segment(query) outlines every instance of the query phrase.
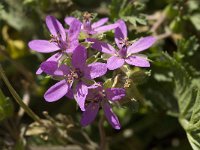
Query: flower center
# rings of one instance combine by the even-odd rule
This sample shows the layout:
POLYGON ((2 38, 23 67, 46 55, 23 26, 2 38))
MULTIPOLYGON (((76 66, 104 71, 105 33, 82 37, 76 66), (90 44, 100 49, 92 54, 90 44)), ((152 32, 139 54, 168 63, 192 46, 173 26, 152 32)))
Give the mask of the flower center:
POLYGON ((85 12, 83 15, 83 29, 89 31, 93 30, 92 29, 91 24, 91 20, 93 17, 91 13, 85 12))
POLYGON ((118 53, 120 57, 125 58, 127 55, 127 49, 130 44, 131 46, 131 44, 128 40, 128 38, 124 38, 126 39, 121 39, 119 43, 120 44, 122 48, 120 49, 118 53))
POLYGON ((57 44, 57 46, 61 48, 61 50, 65 51, 67 49, 67 45, 61 38, 61 36, 59 32, 57 32, 57 36, 50 34, 51 39, 49 41, 50 43, 55 42, 53 43, 57 44))
POLYGON ((54 42, 58 44, 60 43, 60 39, 59 36, 56 36, 52 34, 50 34, 51 39, 49 41, 50 43, 54 42))
POLYGON ((83 73, 79 70, 81 69, 75 68, 77 69, 72 70, 74 69, 70 70, 70 73, 66 75, 67 82, 70 84, 71 83, 76 79, 79 79, 83 77, 83 73))
POLYGON ((128 38, 122 39, 121 37, 119 44, 122 45, 122 49, 124 47, 128 48, 127 47, 131 45, 131 44, 128 40, 128 38))

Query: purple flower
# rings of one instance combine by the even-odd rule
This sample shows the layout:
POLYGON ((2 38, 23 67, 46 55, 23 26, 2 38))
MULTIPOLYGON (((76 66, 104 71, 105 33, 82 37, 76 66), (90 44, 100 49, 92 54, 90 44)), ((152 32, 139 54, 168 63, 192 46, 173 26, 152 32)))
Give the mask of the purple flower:
POLYGON ((82 111, 86 110, 85 109, 84 104, 85 106, 85 99, 88 93, 88 88, 86 84, 85 82, 84 84, 84 79, 90 80, 99 77, 103 75, 107 72, 106 64, 98 62, 87 65, 86 62, 87 56, 85 47, 78 45, 80 46, 76 47, 72 55, 72 65, 73 66, 69 67, 63 64, 59 66, 58 67, 58 63, 54 61, 50 61, 44 62, 41 65, 41 69, 46 73, 62 80, 58 82, 54 85, 48 89, 44 95, 45 100, 49 102, 53 102, 58 100, 64 96, 72 97, 72 92, 74 96, 74 97, 82 111), (76 86, 74 91, 72 91, 72 87, 75 83, 76 86))
MULTIPOLYGON (((83 16, 83 22, 80 24, 82 24, 81 29, 84 33, 86 33, 90 35, 96 34, 103 33, 110 30, 114 29, 119 25, 117 24, 104 25, 107 21, 108 23, 108 18, 103 18, 96 22, 92 23, 91 24, 92 15, 90 13, 86 12, 83 16)), ((72 21, 77 18, 71 17, 66 17, 65 19, 65 23, 69 25, 71 25, 72 21)))
POLYGON ((92 44, 92 48, 96 49, 104 53, 110 54, 111 56, 107 61, 107 66, 109 70, 114 70, 121 67, 126 62, 127 64, 136 66, 141 67, 150 67, 150 64, 145 55, 138 54, 138 52, 145 50, 150 47, 154 44, 156 40, 154 37, 150 36, 142 38, 132 44, 129 44, 131 43, 127 41, 127 28, 123 20, 119 20, 116 22, 120 25, 115 29, 115 41, 119 50, 117 51, 110 45, 106 43, 98 41, 99 40, 88 38, 87 40, 91 42, 95 42, 92 44))
MULTIPOLYGON (((28 45, 32 50, 43 53, 49 53, 57 51, 60 51, 45 61, 57 61, 61 58, 63 53, 72 53, 74 49, 78 46, 79 42, 78 43, 78 38, 80 31, 81 26, 80 22, 76 19, 73 20, 66 35, 66 31, 63 27, 62 25, 55 17, 51 16, 47 16, 46 19, 46 24, 51 34, 51 39, 49 40, 34 40, 30 41, 28 45)), ((36 73, 37 74, 41 74, 42 72, 41 68, 39 68, 36 73)))
POLYGON ((83 113, 81 120, 81 122, 82 126, 86 126, 94 121, 95 118, 98 112, 100 107, 102 107, 105 115, 108 121, 112 126, 112 127, 116 129, 120 129, 120 125, 119 121, 117 117, 113 112, 111 107, 109 101, 114 102, 118 101, 124 97, 125 95, 125 89, 121 88, 112 88, 104 89, 101 84, 96 84, 89 87, 88 86, 89 91, 86 100, 86 109, 83 113))

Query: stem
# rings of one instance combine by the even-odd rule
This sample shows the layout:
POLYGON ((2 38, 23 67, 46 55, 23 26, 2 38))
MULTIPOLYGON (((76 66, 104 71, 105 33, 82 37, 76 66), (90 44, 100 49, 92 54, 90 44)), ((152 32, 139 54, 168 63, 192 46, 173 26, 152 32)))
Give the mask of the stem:
POLYGON ((104 121, 104 116, 102 115, 99 121, 98 128, 99 126, 100 140, 100 150, 105 150, 106 148, 106 137, 103 125, 104 121))
POLYGON ((42 123, 39 117, 25 104, 15 90, 12 86, 7 78, 1 65, 0 63, 0 76, 3 80, 8 88, 10 92, 16 101, 25 111, 33 120, 41 124, 42 124, 42 123))

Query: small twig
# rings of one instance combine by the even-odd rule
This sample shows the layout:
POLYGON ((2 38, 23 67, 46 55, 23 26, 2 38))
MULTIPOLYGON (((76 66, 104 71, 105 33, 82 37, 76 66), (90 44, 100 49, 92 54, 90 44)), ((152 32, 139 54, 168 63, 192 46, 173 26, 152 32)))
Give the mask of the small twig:
POLYGON ((166 18, 166 16, 164 12, 163 11, 160 15, 160 16, 157 21, 152 27, 150 30, 151 32, 155 33, 156 31, 164 21, 166 18))
POLYGON ((99 128, 100 140, 100 145, 99 149, 101 150, 105 150, 106 148, 106 136, 103 125, 104 121, 104 119, 105 119, 103 115, 102 115, 99 121, 98 128, 99 128))
POLYGON ((96 143, 92 141, 88 135, 82 130, 80 131, 81 133, 91 146, 93 148, 91 149, 96 149, 98 147, 96 143))
POLYGON ((10 120, 7 120, 5 122, 4 121, 5 127, 14 140, 18 140, 19 137, 17 132, 16 131, 11 125, 8 121, 10 120))
POLYGON ((69 142, 74 143, 72 144, 78 145, 83 148, 87 148, 88 147, 84 145, 86 144, 80 143, 80 142, 76 140, 71 137, 68 136, 67 138, 69 142))
POLYGON ((161 40, 169 37, 173 34, 169 31, 168 31, 164 33, 156 36, 157 40, 161 40))
POLYGON ((26 105, 20 97, 12 86, 7 78, 1 65, 0 66, 0 76, 3 80, 8 88, 10 92, 16 101, 25 111, 32 119, 41 124, 43 124, 40 118, 26 105))

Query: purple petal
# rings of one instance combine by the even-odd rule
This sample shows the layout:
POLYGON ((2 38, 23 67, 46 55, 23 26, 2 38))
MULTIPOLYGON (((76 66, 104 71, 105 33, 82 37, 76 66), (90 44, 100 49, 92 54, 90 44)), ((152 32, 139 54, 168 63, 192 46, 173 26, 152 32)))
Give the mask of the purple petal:
POLYGON ((103 25, 107 22, 108 22, 108 18, 103 18, 99 20, 98 21, 93 23, 92 26, 93 29, 99 27, 103 25))
POLYGON ((85 67, 87 56, 87 55, 85 47, 84 47, 80 45, 77 47, 76 47, 72 55, 72 64, 74 68, 80 68, 78 69, 83 70, 85 67))
POLYGON ((45 100, 48 102, 53 102, 58 100, 64 96, 68 91, 69 85, 66 81, 67 80, 62 80, 58 82, 54 85, 48 89, 44 95, 45 100))
POLYGON ((29 48, 35 51, 43 53, 48 53, 56 51, 60 49, 57 45, 56 43, 47 41, 48 40, 33 40, 28 43, 29 48))
POLYGON ((83 112, 81 120, 81 124, 82 126, 86 126, 94 121, 95 118, 98 112, 99 108, 99 103, 91 103, 85 108, 87 109, 83 112))
MULTIPOLYGON (((61 58, 62 54, 63 53, 59 53, 59 52, 55 54, 48 58, 46 61, 56 61, 56 62, 61 58)), ((36 72, 37 75, 41 74, 43 72, 41 68, 39 67, 37 71, 36 72)))
POLYGON ((71 45, 71 42, 75 40, 78 41, 78 37, 81 29, 81 22, 79 20, 75 19, 71 22, 68 32, 68 38, 69 42, 68 40, 69 43, 67 44, 71 45))
POLYGON ((66 17, 64 20, 67 25, 71 25, 71 24, 74 20, 74 19, 78 20, 76 18, 72 17, 66 17))
POLYGON ((107 61, 107 68, 110 70, 114 70, 121 67, 124 63, 124 59, 121 58, 116 56, 114 56, 110 57, 107 61))
POLYGON ((95 62, 97 63, 93 63, 89 65, 88 64, 88 68, 87 66, 84 71, 85 77, 89 79, 93 79, 104 75, 105 73, 106 75, 107 69, 107 68, 105 63, 95 62))
POLYGON ((89 38, 88 37, 87 41, 92 42, 94 42, 91 47, 94 49, 99 50, 101 52, 109 54, 114 54, 115 52, 115 50, 111 45, 104 42, 99 41, 95 39, 89 38))
POLYGON ((147 61, 147 57, 142 56, 138 56, 134 55, 133 56, 129 56, 129 57, 125 59, 126 63, 128 63, 128 64, 140 67, 150 67, 150 64, 148 60, 147 61))
POLYGON ((43 72, 41 68, 39 67, 36 72, 37 75, 43 74, 41 73, 43 72))
POLYGON ((42 70, 47 74, 57 76, 63 76, 68 74, 70 69, 66 65, 62 65, 58 66, 58 63, 54 61, 45 61, 47 62, 43 62, 40 67, 41 67, 42 70))
POLYGON ((82 111, 85 111, 85 100, 88 93, 88 89, 86 85, 82 82, 78 82, 78 84, 77 84, 75 93, 74 97, 77 102, 79 106, 82 111))
POLYGON ((70 99, 74 99, 74 97, 73 90, 70 88, 69 87, 67 94, 65 96, 70 99))
POLYGON ((51 16, 47 16, 46 19, 46 23, 49 30, 52 35, 57 36, 61 36, 63 41, 66 41, 66 34, 65 30, 62 25, 55 17, 51 16))
POLYGON ((114 128, 118 130, 121 128, 120 125, 118 118, 113 112, 111 107, 110 107, 109 103, 105 102, 102 107, 103 107, 104 112, 106 117, 108 121, 112 126, 114 128))
POLYGON ((126 91, 125 93, 125 89, 121 88, 109 88, 107 89, 106 90, 106 95, 108 100, 115 101, 122 99, 125 95, 126 91))
POLYGON ((153 45, 155 42, 156 40, 157 39, 151 36, 149 36, 147 37, 141 38, 130 46, 129 46, 127 50, 128 54, 136 53, 147 49, 153 45))
POLYGON ((94 29, 94 31, 98 33, 102 33, 106 32, 110 30, 112 30, 118 27, 118 24, 114 23, 116 24, 112 24, 99 27, 94 29))
POLYGON ((117 21, 118 25, 118 26, 115 30, 115 41, 117 45, 120 49, 122 48, 120 42, 122 39, 126 39, 127 37, 127 28, 125 22, 123 20, 119 20, 117 21))

